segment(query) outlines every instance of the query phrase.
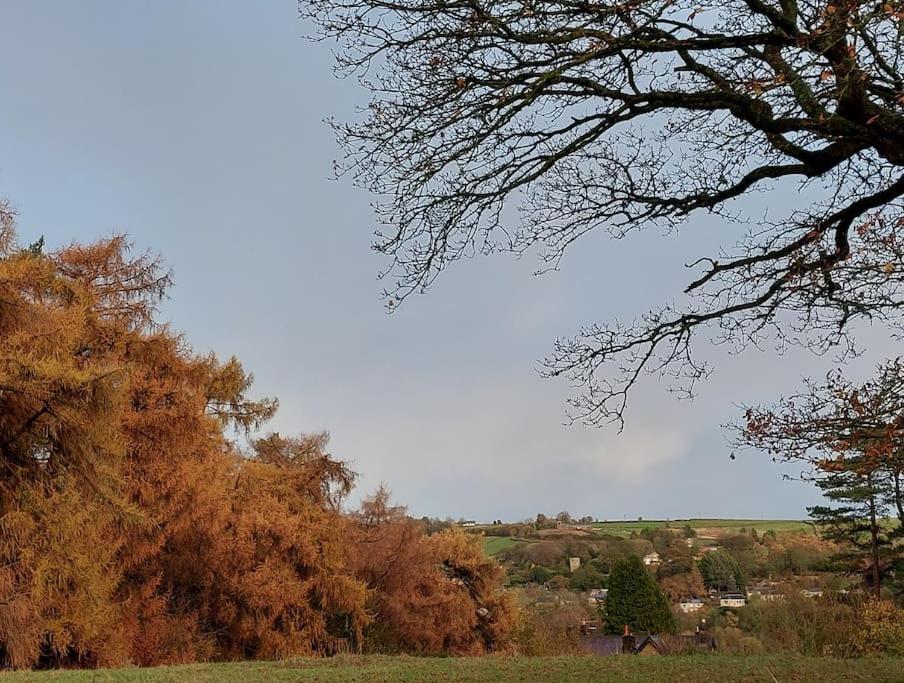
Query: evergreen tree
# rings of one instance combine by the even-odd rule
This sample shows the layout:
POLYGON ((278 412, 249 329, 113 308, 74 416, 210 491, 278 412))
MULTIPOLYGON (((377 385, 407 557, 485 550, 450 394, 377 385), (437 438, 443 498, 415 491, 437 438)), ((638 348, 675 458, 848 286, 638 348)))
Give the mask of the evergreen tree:
POLYGON ((666 596, 637 556, 632 555, 618 561, 614 564, 610 578, 606 609, 607 630, 612 633, 621 633, 624 627, 628 626, 633 632, 661 633, 674 631, 675 623, 666 596))
POLYGON ((705 585, 709 588, 722 591, 739 591, 744 589, 746 583, 741 568, 733 556, 726 552, 719 550, 705 555, 699 562, 699 566, 705 585))
POLYGON ((849 458, 844 461, 844 467, 821 478, 817 484, 829 501, 837 504, 833 506, 818 506, 807 508, 810 514, 823 530, 824 537, 842 544, 843 550, 833 556, 832 561, 838 570, 864 573, 867 583, 878 597, 884 576, 890 572, 895 553, 892 535, 882 528, 881 521, 887 511, 892 487, 890 482, 872 467, 860 467, 867 464, 864 458, 849 458))

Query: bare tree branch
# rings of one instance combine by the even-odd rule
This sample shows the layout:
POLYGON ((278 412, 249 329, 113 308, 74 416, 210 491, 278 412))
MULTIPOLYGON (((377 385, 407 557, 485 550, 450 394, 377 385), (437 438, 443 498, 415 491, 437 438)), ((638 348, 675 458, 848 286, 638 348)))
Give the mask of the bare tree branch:
POLYGON ((595 424, 623 420, 628 391, 645 371, 671 376, 687 392, 708 370, 692 356, 694 336, 704 329, 741 348, 769 333, 821 349, 846 342, 850 322, 863 316, 901 323, 903 250, 899 242, 904 192, 904 77, 901 72, 904 6, 901 2, 770 0, 628 0, 624 2, 573 0, 303 0, 301 13, 319 23, 322 39, 338 41, 339 72, 357 75, 374 96, 361 122, 335 125, 348 157, 341 168, 378 196, 377 212, 383 224, 374 248, 390 257, 386 293, 390 307, 427 288, 447 265, 462 257, 504 249, 538 252, 545 267, 553 267, 587 233, 601 228, 616 237, 649 226, 675 227, 704 211, 737 221, 743 197, 784 183, 807 184, 797 209, 758 227, 732 248, 698 260, 684 306, 651 311, 631 324, 596 324, 557 344, 545 367, 548 374, 567 376, 584 390, 572 401, 573 418, 595 424), (520 208, 518 225, 507 224, 509 203, 520 208))

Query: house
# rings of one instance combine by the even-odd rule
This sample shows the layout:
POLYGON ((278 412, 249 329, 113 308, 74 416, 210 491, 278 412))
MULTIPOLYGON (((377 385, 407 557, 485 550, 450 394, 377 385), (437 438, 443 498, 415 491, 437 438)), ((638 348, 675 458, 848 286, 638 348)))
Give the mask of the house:
POLYGON ((588 602, 592 605, 597 605, 605 602, 608 596, 608 589, 602 588, 598 588, 589 590, 588 602))
POLYGON ((586 635, 592 634, 600 629, 602 624, 599 620, 589 619, 583 619, 580 624, 580 630, 581 634, 586 635))
POLYGON ((595 634, 583 640, 582 644, 585 650, 592 654, 599 656, 606 656, 622 654, 623 642, 623 636, 616 636, 595 634))
POLYGON ((633 654, 646 655, 688 654, 695 652, 713 651, 717 648, 714 638, 706 633, 698 630, 697 634, 689 635, 649 635, 643 638, 634 646, 633 654))
POLYGON ((746 605, 747 599, 745 595, 740 593, 723 593, 719 595, 719 608, 731 608, 742 607, 746 605))
POLYGON ((694 613, 704 608, 705 604, 703 600, 698 598, 685 598, 678 603, 679 609, 682 613, 694 613))
POLYGON ((643 638, 633 649, 633 654, 645 656, 652 656, 665 654, 665 649, 663 645, 663 642, 659 637, 650 635, 643 638))
POLYGON ((660 555, 655 551, 648 554, 643 557, 643 562, 645 566, 658 565, 660 562, 660 555))
POLYGON ((715 650, 715 642, 713 638, 705 633, 699 631, 696 635, 675 636, 654 634, 643 636, 635 636, 629 632, 621 636, 601 635, 594 632, 583 640, 583 646, 590 653, 601 656, 628 654, 645 656, 709 651, 715 650))
POLYGON ((474 520, 464 520, 460 522, 459 521, 459 526, 462 527, 468 528, 477 526, 477 522, 474 520))
POLYGON ((780 583, 773 581, 765 580, 759 582, 750 588, 747 593, 748 599, 756 597, 761 600, 768 601, 775 601, 785 599, 785 594, 779 591, 780 583))

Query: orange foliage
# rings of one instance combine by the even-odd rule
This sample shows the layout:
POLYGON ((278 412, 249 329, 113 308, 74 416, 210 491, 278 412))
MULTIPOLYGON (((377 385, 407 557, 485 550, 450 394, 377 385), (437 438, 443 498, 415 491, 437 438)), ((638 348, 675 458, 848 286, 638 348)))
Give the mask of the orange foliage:
POLYGON ((681 574, 666 577, 660 580, 660 585, 664 592, 671 602, 675 602, 689 598, 703 598, 707 594, 702 575, 697 565, 695 563, 689 572, 681 574))
POLYGON ((370 649, 378 651, 407 651, 422 654, 478 654, 507 648, 514 624, 514 607, 509 597, 499 591, 502 568, 483 554, 481 537, 456 530, 447 530, 431 536, 424 536, 421 526, 406 516, 404 507, 389 507, 389 492, 382 486, 374 496, 364 501, 358 514, 358 571, 373 591, 370 605, 375 619, 368 629, 366 641, 370 649))
POLYGON ((354 474, 327 454, 325 434, 288 439, 276 434, 249 442, 248 452, 227 435, 227 428, 249 435, 275 414, 276 401, 247 399, 252 379, 236 360, 196 355, 181 337, 154 323, 155 307, 169 286, 170 276, 148 255, 130 256, 128 243, 119 236, 88 246, 74 245, 52 253, 17 246, 10 214, 0 202, 0 664, 10 667, 175 663, 208 659, 271 658, 360 649, 375 607, 378 622, 394 609, 402 649, 471 652, 490 649, 503 639, 497 566, 483 557, 473 540, 460 537, 422 538, 407 520, 395 519, 384 529, 392 538, 388 545, 369 527, 340 513, 340 502, 351 490, 354 474), (375 557, 356 540, 384 549, 409 537, 413 544, 400 555, 416 557, 414 574, 379 580, 384 569, 367 563, 375 557), (429 633, 423 644, 410 634, 429 633))

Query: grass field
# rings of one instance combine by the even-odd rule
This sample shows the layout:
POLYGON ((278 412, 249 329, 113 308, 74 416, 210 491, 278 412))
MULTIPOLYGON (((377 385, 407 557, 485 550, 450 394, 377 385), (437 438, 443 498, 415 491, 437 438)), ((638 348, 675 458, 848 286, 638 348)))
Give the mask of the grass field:
POLYGON ((374 656, 346 656, 329 659, 299 659, 273 663, 259 662, 196 665, 175 667, 89 671, 21 672, 0 674, 2 683, 41 683, 55 681, 62 683, 121 683, 125 682, 154 683, 185 681, 206 683, 263 681, 371 682, 453 681, 457 682, 572 681, 590 682, 608 681, 685 683, 699 681, 736 681, 773 683, 791 681, 866 681, 877 683, 902 680, 904 659, 880 658, 853 660, 842 660, 778 656, 739 657, 716 655, 700 655, 684 657, 593 656, 536 658, 494 656, 479 658, 429 658, 374 656))
POLYGON ((507 550, 519 542, 510 537, 492 536, 484 536, 484 546, 486 554, 492 556, 507 550))
MULTIPOLYGON (((625 537, 644 528, 662 528, 668 526, 678 530, 688 524, 702 535, 719 536, 736 532, 740 529, 755 529, 760 534, 772 529, 778 533, 815 533, 815 527, 811 522, 804 520, 725 519, 694 518, 696 519, 610 521, 596 522, 592 525, 598 533, 625 537)), ((484 540, 486 554, 493 556, 503 552, 519 542, 511 537, 486 535, 484 540)), ((492 526, 484 526, 477 529, 487 534, 492 534, 492 526)))
POLYGON ((689 525, 696 530, 707 530, 728 532, 742 528, 751 529, 756 529, 759 534, 772 529, 778 533, 789 532, 804 532, 813 533, 815 528, 811 522, 803 520, 726 519, 709 519, 699 518, 682 520, 639 520, 598 522, 593 525, 599 532, 620 536, 627 536, 633 531, 638 531, 646 527, 659 528, 669 526, 676 529, 689 525))

